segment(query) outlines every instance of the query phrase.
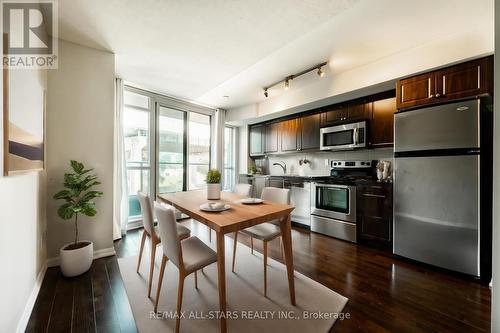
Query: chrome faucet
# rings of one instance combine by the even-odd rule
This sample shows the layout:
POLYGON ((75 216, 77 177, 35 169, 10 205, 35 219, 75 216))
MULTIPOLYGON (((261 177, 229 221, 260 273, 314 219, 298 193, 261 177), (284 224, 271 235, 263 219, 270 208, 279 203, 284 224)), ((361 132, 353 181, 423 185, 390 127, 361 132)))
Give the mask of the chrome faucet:
POLYGON ((279 166, 283 169, 283 173, 286 174, 286 163, 283 161, 279 162, 281 163, 275 162, 277 163, 273 163, 273 166, 279 166))

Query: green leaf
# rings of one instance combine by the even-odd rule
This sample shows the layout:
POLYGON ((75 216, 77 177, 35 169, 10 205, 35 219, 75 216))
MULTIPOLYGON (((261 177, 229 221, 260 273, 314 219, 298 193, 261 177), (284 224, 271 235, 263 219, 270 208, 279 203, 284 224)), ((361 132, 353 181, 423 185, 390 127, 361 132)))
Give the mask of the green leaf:
POLYGON ((71 197, 72 191, 68 190, 61 190, 61 191, 57 193, 52 197, 55 199, 71 199, 71 197))
POLYGON ((84 165, 81 163, 71 159, 70 164, 72 168, 77 174, 81 174, 82 173, 84 169, 84 165))
POLYGON ((92 202, 87 202, 82 206, 81 213, 88 216, 95 216, 97 212, 96 213, 95 204, 92 202))
POLYGON ((99 191, 90 191, 86 193, 80 198, 80 202, 83 203, 93 199, 97 197, 101 197, 103 194, 103 192, 99 191))
POLYGON ((60 217, 63 219, 67 220, 72 218, 74 214, 73 205, 70 203, 66 203, 59 207, 59 208, 57 212, 59 217, 60 217))

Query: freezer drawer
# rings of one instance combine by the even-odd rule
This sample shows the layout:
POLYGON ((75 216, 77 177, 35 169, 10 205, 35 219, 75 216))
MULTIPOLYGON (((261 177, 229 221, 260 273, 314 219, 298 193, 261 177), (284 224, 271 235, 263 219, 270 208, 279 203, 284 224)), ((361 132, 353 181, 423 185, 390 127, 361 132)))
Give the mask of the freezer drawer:
POLYGON ((396 153, 401 152, 445 149, 470 148, 478 148, 480 144, 479 141, 479 115, 480 113, 479 100, 471 100, 462 102, 432 107, 395 114, 395 141, 394 150, 396 153))
POLYGON ((479 276, 479 155, 467 155, 463 156, 452 156, 395 158, 394 215, 394 253, 406 257, 448 269, 472 275, 479 276))

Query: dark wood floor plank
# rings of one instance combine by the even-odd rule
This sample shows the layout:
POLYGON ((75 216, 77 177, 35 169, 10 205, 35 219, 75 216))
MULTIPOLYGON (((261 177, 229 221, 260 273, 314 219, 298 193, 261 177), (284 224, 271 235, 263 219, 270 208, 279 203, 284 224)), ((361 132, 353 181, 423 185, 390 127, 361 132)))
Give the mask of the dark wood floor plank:
POLYGON ((91 269, 92 283, 94 294, 94 305, 95 315, 96 331, 105 333, 110 332, 120 332, 120 326, 117 314, 113 300, 112 292, 107 275, 105 263, 105 258, 94 260, 91 269))
POLYGON ((74 305, 73 310, 72 333, 86 333, 95 332, 96 330, 94 318, 94 305, 91 272, 89 271, 79 276, 74 278, 74 305))
POLYGON ((57 283, 59 276, 59 269, 56 267, 47 268, 41 288, 31 314, 26 330, 26 332, 46 332, 52 308, 57 283))
POLYGON ((74 279, 64 277, 60 274, 59 274, 50 318, 47 331, 52 333, 67 332, 71 332, 73 313, 74 285, 74 279))
POLYGON ((128 299, 123 281, 119 269, 116 257, 105 258, 108 277, 117 314, 122 332, 131 333, 137 332, 137 329, 131 308, 128 299))

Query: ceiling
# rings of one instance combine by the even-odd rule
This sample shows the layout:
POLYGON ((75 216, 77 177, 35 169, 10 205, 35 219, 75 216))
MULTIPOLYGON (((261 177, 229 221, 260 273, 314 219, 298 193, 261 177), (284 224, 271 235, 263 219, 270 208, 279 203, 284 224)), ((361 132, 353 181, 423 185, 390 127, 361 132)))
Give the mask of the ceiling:
MULTIPOLYGON (((468 34, 470 29, 493 29, 493 0, 419 0, 272 0, 234 1, 214 0, 209 1, 109 0, 60 0, 59 5, 59 38, 115 53, 116 73, 125 80, 141 87, 205 105, 228 108, 259 102, 264 99, 262 87, 316 64, 328 60, 326 79, 334 79, 336 74, 374 62, 380 59, 449 35, 468 34)), ((309 84, 319 77, 312 74, 291 81, 291 88, 309 84)), ((271 90, 271 97, 286 93, 280 87, 271 90)))

